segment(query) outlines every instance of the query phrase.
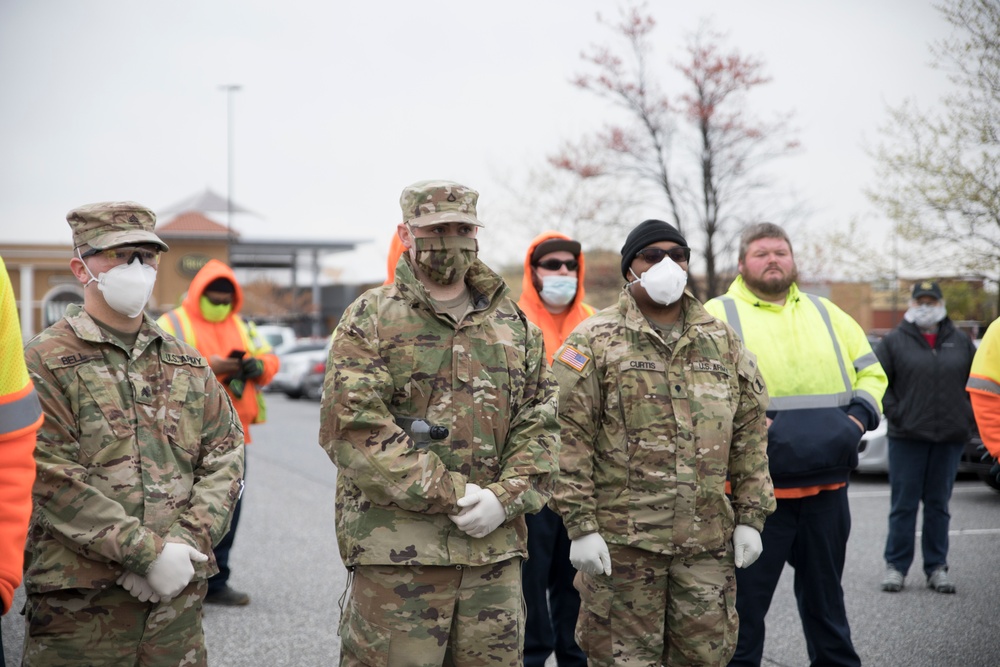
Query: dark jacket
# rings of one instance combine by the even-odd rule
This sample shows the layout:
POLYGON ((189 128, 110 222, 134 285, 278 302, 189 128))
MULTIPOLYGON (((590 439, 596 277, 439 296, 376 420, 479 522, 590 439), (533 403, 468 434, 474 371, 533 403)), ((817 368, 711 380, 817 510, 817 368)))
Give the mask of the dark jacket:
POLYGON ((957 329, 947 317, 940 323, 935 348, 931 348, 914 323, 904 321, 884 337, 875 351, 888 377, 889 385, 883 399, 883 410, 888 422, 888 436, 896 438, 946 443, 965 442, 969 437, 974 421, 970 400, 965 389, 976 350, 970 337, 957 329))

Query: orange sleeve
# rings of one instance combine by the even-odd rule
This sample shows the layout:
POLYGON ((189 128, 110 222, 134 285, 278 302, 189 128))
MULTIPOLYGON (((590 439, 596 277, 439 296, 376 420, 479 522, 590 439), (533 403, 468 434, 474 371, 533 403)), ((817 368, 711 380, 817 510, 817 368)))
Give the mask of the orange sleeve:
POLYGON ((264 364, 263 374, 254 380, 259 386, 263 386, 271 382, 274 376, 278 372, 280 365, 279 358, 273 352, 260 355, 255 355, 255 358, 262 360, 264 364))
POLYGON ((10 609, 14 591, 21 582, 23 565, 24 548, 32 509, 32 488, 35 477, 34 453, 37 429, 42 423, 41 417, 31 429, 21 431, 12 437, 0 438, 0 593, 4 614, 10 609))
POLYGON ((985 446, 994 457, 1000 458, 1000 395, 992 393, 970 389, 969 393, 974 412, 979 434, 985 446))

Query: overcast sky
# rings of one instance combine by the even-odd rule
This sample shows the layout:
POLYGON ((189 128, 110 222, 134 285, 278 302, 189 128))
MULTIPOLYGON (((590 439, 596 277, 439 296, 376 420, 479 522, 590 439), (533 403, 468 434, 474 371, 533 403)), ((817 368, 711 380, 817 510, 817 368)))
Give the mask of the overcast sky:
MULTIPOLYGON (((0 0, 0 239, 7 241, 69 241, 65 213, 75 206, 101 200, 132 199, 159 211, 208 187, 225 196, 227 188, 227 120, 225 83, 243 86, 234 97, 234 200, 261 216, 240 219, 238 228, 246 238, 372 239, 363 250, 336 261, 348 283, 380 278, 388 239, 400 217, 397 197, 406 184, 429 177, 456 180, 480 190, 483 256, 489 261, 520 260, 525 242, 490 224, 489 212, 505 209, 506 185, 556 151, 562 142, 599 127, 612 117, 608 106, 569 83, 583 68, 579 54, 593 44, 612 42, 613 34, 594 19, 599 10, 614 19, 618 4, 593 0, 417 1, 191 0, 151 3, 128 0, 0 0)), ((943 75, 928 68, 928 43, 947 34, 946 25, 928 0, 845 0, 821 2, 794 0, 651 1, 648 6, 657 21, 655 61, 661 72, 682 55, 685 39, 706 17, 728 35, 728 46, 762 59, 774 81, 753 94, 749 104, 760 115, 793 110, 803 149, 780 166, 780 177, 806 201, 815 228, 837 228, 853 216, 869 222, 875 244, 886 226, 869 206, 860 189, 874 184, 863 141, 875 139, 887 106, 911 97, 930 104, 945 90, 943 75)), ((648 214, 668 215, 652 201, 648 214)))

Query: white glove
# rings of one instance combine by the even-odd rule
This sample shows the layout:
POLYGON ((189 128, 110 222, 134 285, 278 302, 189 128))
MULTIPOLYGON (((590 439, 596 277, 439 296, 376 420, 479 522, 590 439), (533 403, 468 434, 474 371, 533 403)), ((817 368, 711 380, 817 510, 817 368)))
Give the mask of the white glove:
POLYGON ((758 559, 763 550, 760 533, 754 528, 748 525, 737 525, 734 530, 733 541, 736 567, 743 568, 750 566, 758 559))
POLYGON ((143 602, 158 603, 161 599, 153 589, 146 578, 133 572, 125 572, 115 582, 124 588, 134 597, 143 602))
POLYGON ((607 575, 611 575, 611 560, 608 547, 603 537, 598 533, 591 533, 572 540, 570 551, 570 561, 575 568, 584 573, 592 575, 603 573, 607 575))
POLYGON ((506 514, 502 505, 493 492, 488 489, 482 489, 473 484, 468 484, 466 495, 458 500, 458 504, 462 509, 458 515, 448 517, 467 535, 476 538, 482 538, 488 535, 500 526, 506 519, 506 514))
POLYGON ((206 562, 209 557, 189 545, 173 542, 165 542, 162 550, 147 572, 147 580, 157 594, 164 599, 172 599, 190 582, 194 574, 194 568, 191 561, 206 562))

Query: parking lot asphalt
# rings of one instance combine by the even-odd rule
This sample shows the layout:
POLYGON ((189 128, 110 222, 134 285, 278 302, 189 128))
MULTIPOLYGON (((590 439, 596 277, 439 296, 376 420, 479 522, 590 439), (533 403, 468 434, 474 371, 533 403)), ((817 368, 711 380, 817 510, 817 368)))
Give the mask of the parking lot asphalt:
MULTIPOLYGON (((346 588, 346 571, 338 555, 334 529, 335 468, 318 444, 319 403, 268 394, 270 423, 253 427, 254 442, 248 448, 248 470, 243 512, 231 559, 231 586, 250 593, 251 605, 237 608, 206 607, 205 622, 210 664, 216 667, 274 666, 315 667, 337 664, 339 654, 339 602, 346 588)), ((902 592, 889 595, 878 590, 884 566, 882 558, 889 505, 889 486, 885 475, 855 475, 849 491, 853 525, 843 583, 854 641, 864 664, 879 667, 993 667, 1000 664, 1000 495, 972 476, 959 478, 952 501, 950 568, 959 590, 955 595, 941 595, 925 588, 918 555, 902 592)), ((796 667, 809 664, 792 591, 792 570, 787 566, 767 619, 767 635, 763 666, 796 667)), ((12 612, 3 618, 3 639, 8 665, 19 665, 21 651, 23 591, 19 589, 12 612)))

